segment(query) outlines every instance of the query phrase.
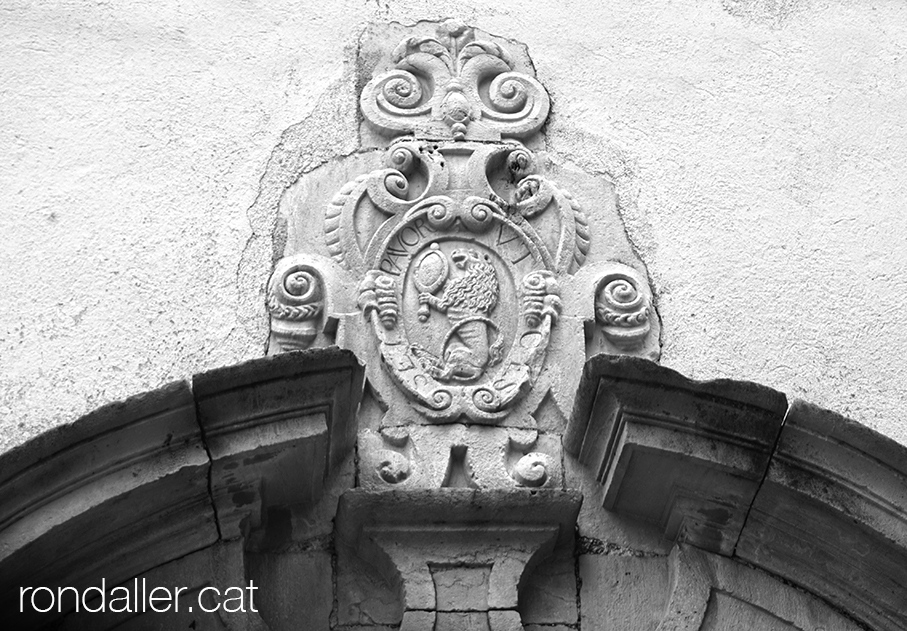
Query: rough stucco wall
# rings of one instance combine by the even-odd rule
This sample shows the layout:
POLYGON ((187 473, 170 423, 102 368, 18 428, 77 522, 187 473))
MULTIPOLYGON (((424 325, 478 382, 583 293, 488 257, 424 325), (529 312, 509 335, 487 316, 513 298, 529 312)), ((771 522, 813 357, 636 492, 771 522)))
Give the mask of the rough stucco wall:
POLYGON ((723 376, 757 381, 845 413, 907 444, 903 405, 907 397, 907 333, 902 326, 907 300, 907 175, 907 6, 898 0, 850 3, 623 0, 607 3, 430 2, 230 3, 30 4, 6 2, 0 9, 0 184, 4 205, 0 218, 0 290, 0 450, 112 400, 203 370, 263 354, 267 328, 260 290, 269 272, 279 190, 299 173, 355 146, 355 138, 336 122, 352 117, 353 57, 357 35, 368 21, 457 18, 528 45, 543 83, 553 95, 550 147, 616 183, 627 230, 649 268, 663 321, 663 363, 696 378, 723 376))

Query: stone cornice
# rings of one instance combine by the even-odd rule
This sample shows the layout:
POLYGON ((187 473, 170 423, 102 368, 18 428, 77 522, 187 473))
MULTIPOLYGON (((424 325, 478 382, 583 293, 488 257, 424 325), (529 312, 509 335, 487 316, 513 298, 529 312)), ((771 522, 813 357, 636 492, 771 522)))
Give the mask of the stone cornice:
POLYGON ((696 382, 668 369, 637 358, 600 356, 587 363, 564 441, 564 448, 596 471, 605 492, 604 508, 661 526, 668 538, 753 564, 811 591, 875 629, 898 630, 907 627, 907 448, 849 419, 799 400, 787 408, 783 394, 755 384, 725 380, 696 382))
MULTIPOLYGON (((355 414, 363 384, 363 371, 353 354, 334 347, 259 359, 195 376, 192 385, 182 381, 104 407, 67 426, 60 427, 0 456, 0 608, 6 621, 21 585, 72 586, 80 589, 96 583, 102 575, 111 585, 217 542, 241 537, 243 530, 260 525, 269 505, 316 501, 329 474, 352 448, 355 440, 355 414)), ((37 614, 17 616, 11 628, 32 628, 47 624, 56 614, 37 614)))
MULTIPOLYGON (((20 585, 87 586, 104 574, 125 579, 149 567, 215 543, 217 536, 214 511, 207 490, 208 461, 195 416, 194 401, 188 384, 181 382, 101 408, 71 425, 60 427, 4 455, 0 463, 0 605, 4 618, 11 617, 20 585)), ((47 623, 54 615, 31 612, 14 619, 20 629, 47 623)))
POLYGON ((681 538, 705 549, 729 555, 733 550, 749 508, 764 474, 786 410, 785 395, 755 384, 727 381, 697 383, 674 371, 640 358, 600 355, 587 362, 573 414, 564 437, 565 448, 597 472, 598 479, 605 488, 604 507, 659 525, 669 539, 681 538))
POLYGON ((363 384, 362 372, 351 353, 334 348, 290 354, 212 371, 195 377, 193 384, 200 424, 211 460, 211 485, 221 536, 226 539, 238 538, 246 529, 261 526, 262 506, 250 511, 250 506, 259 504, 264 495, 275 506, 314 502, 321 496, 325 479, 354 448, 356 433, 355 414, 363 384), (240 524, 243 519, 250 519, 247 525, 240 524))

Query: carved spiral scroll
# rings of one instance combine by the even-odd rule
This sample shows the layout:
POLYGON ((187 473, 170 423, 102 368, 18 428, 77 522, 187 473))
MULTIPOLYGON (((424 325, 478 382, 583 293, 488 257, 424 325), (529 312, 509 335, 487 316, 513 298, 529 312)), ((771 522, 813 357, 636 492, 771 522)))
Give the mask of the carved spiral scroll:
POLYGON ((385 160, 388 167, 399 171, 405 175, 409 175, 414 171, 419 159, 412 146, 401 144, 391 148, 386 155, 385 160))
POLYGON ((484 232, 491 228, 492 224, 492 219, 495 214, 502 215, 502 211, 497 205, 490 201, 475 197, 471 197, 466 200, 469 210, 460 214, 461 221, 466 228, 473 232, 479 233, 484 232))
POLYGON ((541 129, 549 112, 550 100, 543 86, 533 77, 515 67, 514 59, 498 43, 475 40, 474 30, 463 27, 459 30, 448 30, 437 37, 409 37, 394 50, 395 68, 373 78, 362 91, 360 105, 365 118, 383 132, 396 134, 415 133, 417 137, 435 137, 444 134, 458 141, 475 139, 494 140, 502 136, 525 137, 541 129))
POLYGON ((269 354, 309 348, 315 341, 322 329, 323 317, 327 308, 328 279, 333 278, 328 261, 319 257, 300 254, 280 259, 268 283, 267 308, 270 318, 270 333, 269 354))
POLYGON ((543 486, 548 478, 548 466, 549 468, 548 456, 542 453, 532 452, 525 455, 517 462, 512 471, 511 475, 520 486, 535 487, 543 486))
POLYGON ((448 228, 453 224, 457 217, 456 212, 450 199, 445 197, 445 198, 432 199, 428 200, 425 206, 425 216, 430 226, 436 230, 444 230, 448 228))
POLYGON ((384 75, 378 85, 378 101, 381 107, 391 114, 399 116, 414 116, 424 114, 431 108, 426 105, 422 106, 424 98, 422 85, 418 77, 409 71, 397 69, 384 75))
POLYGON ((506 128, 507 135, 522 137, 536 130, 547 117, 550 106, 550 100, 543 86, 531 76, 517 72, 505 72, 495 77, 489 86, 487 101, 482 103, 482 118, 502 128, 502 134, 506 128))
POLYGON ((626 271, 614 271, 604 276, 599 282, 595 305, 596 320, 602 325, 602 329, 607 339, 620 349, 627 350, 637 347, 644 339, 651 327, 649 320, 650 315, 651 301, 647 283, 632 269, 626 267, 626 271))
POLYGON ((431 393, 430 402, 432 409, 439 410, 449 408, 453 402, 453 395, 449 390, 438 388, 431 393))
POLYGON ((536 172, 536 162, 534 156, 525 147, 520 147, 511 151, 508 155, 506 160, 507 170, 511 173, 514 180, 518 180, 536 172))
POLYGON ((276 278, 277 282, 272 281, 268 299, 268 310, 272 317, 285 320, 298 321, 314 319, 320 315, 323 307, 322 298, 323 288, 321 279, 313 269, 307 266, 297 265, 286 270, 276 278))
POLYGON ((627 327, 636 326, 648 320, 648 306, 643 296, 630 278, 619 278, 609 282, 599 294, 600 301, 597 306, 598 317, 603 324, 627 327))
POLYGON ((487 412, 495 412, 502 408, 502 402, 500 394, 488 387, 480 387, 475 389, 472 396, 473 402, 478 409, 487 412))
POLYGON ((491 85, 489 92, 489 100, 496 110, 510 114, 519 112, 524 109, 529 99, 530 90, 527 86, 524 77, 513 73, 505 73, 495 78, 491 85))

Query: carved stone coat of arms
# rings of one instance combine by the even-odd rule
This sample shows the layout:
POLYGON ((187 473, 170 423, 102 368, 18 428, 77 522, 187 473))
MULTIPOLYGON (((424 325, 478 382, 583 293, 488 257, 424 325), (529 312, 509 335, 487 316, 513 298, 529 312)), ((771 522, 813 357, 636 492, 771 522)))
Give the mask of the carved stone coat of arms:
MULTIPOLYGON (((542 129, 552 105, 523 46, 450 22, 393 28, 372 39, 372 54, 361 53, 373 69, 360 94, 362 149, 291 187, 286 208, 292 232, 305 238, 290 239, 269 283, 272 353, 335 343, 355 351, 365 364, 371 389, 382 411, 383 449, 393 462, 408 461, 407 440, 389 438, 391 429, 447 423, 514 428, 535 433, 568 417, 582 365, 589 354, 621 352, 653 357, 658 353, 658 326, 644 269, 627 244, 610 186, 546 151, 542 129)), ((538 449, 537 433, 510 441, 523 456, 538 449)), ((380 478, 397 484, 409 475, 389 471, 386 457, 380 478)), ((507 480, 529 479, 506 463, 507 480)))

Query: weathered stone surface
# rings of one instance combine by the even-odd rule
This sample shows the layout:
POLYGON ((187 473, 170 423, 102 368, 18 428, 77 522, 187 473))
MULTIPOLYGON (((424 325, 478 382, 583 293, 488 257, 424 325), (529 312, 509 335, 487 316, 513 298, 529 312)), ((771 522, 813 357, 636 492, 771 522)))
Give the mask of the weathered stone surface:
POLYGON ((373 625, 398 625, 403 617, 403 604, 399 596, 398 585, 389 582, 369 563, 360 558, 356 548, 339 539, 335 543, 337 554, 337 616, 339 625, 362 625, 369 628, 373 625))
POLYGON ((666 556, 673 546, 673 542, 665 536, 664 531, 657 525, 643 522, 636 518, 603 508, 605 491, 599 480, 598 471, 581 463, 571 454, 565 452, 565 479, 567 488, 579 490, 584 497, 577 520, 578 535, 600 543, 603 549, 621 550, 666 556))
POLYGON ((365 489, 466 487, 476 489, 525 487, 530 488, 563 488, 560 441, 557 436, 541 435, 534 430, 450 424, 434 426, 414 425, 383 428, 379 433, 364 429, 359 436, 360 471, 359 483, 365 489))
POLYGON ((598 478, 604 489, 604 507, 660 526, 668 539, 689 541, 704 549, 728 554, 732 553, 750 505, 766 469, 787 406, 784 394, 755 384, 723 380, 698 383, 648 361, 630 357, 597 356, 586 365, 573 415, 564 438, 565 448, 598 473, 598 478))
MULTIPOLYGON (((349 162, 368 166, 321 187, 332 190, 330 201, 306 208, 305 181, 298 181, 280 204, 285 216, 272 231, 275 258, 285 252, 268 287, 267 306, 271 316, 271 353, 336 343, 357 350, 368 364, 374 393, 362 415, 360 471, 349 465, 356 427, 350 422, 338 433, 330 413, 295 406, 323 398, 311 381, 287 395, 284 373, 267 383, 241 380, 205 392, 202 424, 213 461, 207 475, 222 535, 232 540, 235 559, 244 547, 267 560, 315 545, 319 573, 331 540, 299 541, 301 533, 324 535, 340 492, 356 483, 372 489, 425 490, 449 499, 464 513, 439 523, 392 498, 376 526, 357 529, 357 537, 338 543, 338 559, 348 576, 365 557, 397 591, 388 602, 433 609, 408 609, 394 618, 404 630, 472 628, 500 631, 523 628, 514 595, 521 586, 525 616, 570 617, 566 564, 536 563, 555 537, 551 523, 512 522, 527 509, 501 501, 489 522, 475 516, 474 508, 489 508, 488 494, 464 503, 465 488, 508 490, 516 497, 555 498, 551 491, 561 486, 559 437, 579 378, 578 343, 586 332, 586 354, 622 351, 655 359, 659 351, 659 323, 646 270, 629 239, 640 226, 616 220, 615 185, 601 183, 602 199, 573 184, 603 178, 579 174, 567 158, 545 155, 547 140, 535 134, 544 124, 549 101, 522 46, 449 22, 372 28, 359 42, 356 64, 365 117, 362 141, 404 134, 385 154, 349 156, 349 162), (319 248, 299 247, 293 231, 315 230, 319 248), (386 510, 400 507, 413 524, 401 525, 386 510), (391 33, 402 42, 391 51, 381 37, 391 33), (329 473, 337 473, 330 494, 322 488, 329 473), (546 585, 559 604, 545 607, 546 585)), ((610 539, 581 538, 580 554, 604 553, 636 559, 664 543, 626 514, 649 519, 667 539, 687 540, 727 554, 766 454, 761 420, 749 435, 741 420, 774 411, 742 395, 665 379, 654 388, 670 410, 651 410, 622 427, 614 472, 593 446, 592 464, 584 441, 576 453, 586 470, 570 472, 590 498, 623 514, 586 510, 579 527, 610 539), (733 418, 731 432, 710 420, 718 408, 733 418), (674 399, 662 391, 684 391, 674 399)), ((670 606, 662 627, 837 627, 820 617, 797 619, 771 602, 786 592, 756 579, 723 580, 712 557, 677 554, 670 561, 670 606), (739 582, 762 585, 755 596, 741 593, 739 582)), ((263 235, 273 227, 261 219, 283 190, 322 157, 294 157, 300 136, 289 132, 274 155, 250 216, 254 228, 249 250, 260 258, 263 235)), ((900 524, 870 510, 857 518, 870 534, 888 541, 900 524)), ((591 164, 595 173, 619 180, 635 168, 622 155, 591 164)), ((817 501, 848 515, 855 506, 817 485, 817 501)), ((258 627, 257 619, 202 621, 233 628, 258 627)), ((621 189, 620 212, 633 214, 636 201, 621 189)), ((449 517, 449 508, 427 502, 418 508, 449 517)), ((365 499, 349 519, 365 522, 365 499)), ((290 358, 267 366, 301 367, 290 358)), ((900 507, 902 479, 892 485, 900 507)), ((803 481, 795 475, 783 482, 793 488, 803 481)), ((575 142, 569 156, 589 151, 575 142)), ((241 286, 261 284, 245 275, 241 286)), ((893 559, 904 549, 898 539, 893 559)))
POLYGON ((558 546, 548 558, 544 560, 529 573, 525 585, 520 592, 519 605, 519 613, 525 626, 534 623, 545 624, 552 624, 556 623, 573 624, 577 622, 577 599, 576 562, 574 555, 575 546, 558 546))
POLYGON ((294 631, 299 629, 301 621, 305 621, 305 629, 313 631, 328 631, 330 627, 330 617, 333 605, 333 582, 330 551, 322 550, 298 551, 290 550, 261 554, 251 554, 247 555, 248 576, 259 586, 257 604, 259 614, 271 631, 294 631))
POLYGON ((355 433, 355 412, 362 390, 362 370, 353 354, 335 349, 320 349, 254 360, 233 368, 222 369, 196 376, 194 383, 199 419, 212 460, 211 486, 222 536, 229 540, 243 534, 243 529, 258 527, 271 508, 315 503, 321 496, 325 479, 352 450, 355 433))
POLYGON ((352 454, 355 435, 354 413, 362 387, 362 369, 350 352, 321 349, 251 362, 197 376, 193 385, 178 383, 100 410, 77 422, 24 445, 3 457, 0 476, 0 579, 3 589, 3 611, 18 628, 34 628, 66 613, 67 606, 43 615, 26 608, 26 615, 14 614, 19 585, 81 588, 96 585, 102 576, 111 585, 211 544, 221 536, 232 540, 257 529, 244 544, 265 551, 291 545, 302 536, 328 536, 339 494, 354 483, 352 454))
POLYGON ((843 616, 816 597, 796 589, 759 570, 747 567, 727 558, 704 553, 694 548, 681 544, 672 551, 669 561, 669 596, 658 631, 716 631, 733 628, 744 628, 756 631, 779 631, 783 629, 823 629, 827 631, 858 631, 859 625, 843 616))
POLYGON ((60 617, 56 609, 42 615, 28 608, 19 615, 18 596, 20 586, 71 586, 78 589, 97 584, 102 576, 114 584, 141 571, 211 544, 218 538, 214 515, 207 489, 208 462, 195 416, 195 403, 187 383, 175 383, 160 389, 102 408, 71 425, 61 427, 17 448, 0 458, 0 612, 11 628, 30 628, 60 617))
POLYGON ((448 616, 441 613, 469 614, 468 621, 485 619, 493 631, 520 627, 517 592, 527 567, 538 563, 559 543, 563 548, 571 545, 579 496, 561 491, 475 491, 463 489, 443 489, 428 491, 400 491, 386 492, 350 491, 342 497, 337 519, 338 544, 374 568, 402 604, 402 625, 408 628, 415 616, 424 616, 427 611, 438 612, 438 624, 450 625, 464 616, 448 616))
POLYGON ((607 555, 596 555, 584 554, 579 557, 579 569, 582 586, 580 594, 582 611, 582 628, 596 630, 642 631, 654 629, 662 618, 666 597, 667 575, 667 562, 665 557, 636 557, 611 554, 607 555))
POLYGON ((792 587, 765 573, 721 556, 705 553, 684 543, 673 549, 669 557, 637 556, 617 554, 581 555, 579 560, 582 583, 581 598, 583 628, 610 630, 656 629, 660 631, 714 631, 745 628, 757 631, 779 631, 783 629, 824 629, 828 631, 856 631, 859 627, 816 597, 792 587))
MULTIPOLYGON (((159 610, 166 607, 167 611, 152 611, 148 600, 143 607, 132 605, 130 612, 111 612, 109 605, 96 613, 82 611, 70 614, 63 621, 60 631, 105 631, 109 630, 144 631, 151 629, 190 629, 205 631, 223 630, 236 631, 271 631, 258 612, 262 591, 254 580, 246 581, 243 552, 241 542, 217 544, 158 567, 143 572, 141 578, 124 581, 119 585, 131 593, 148 596, 152 587, 166 587, 172 595, 177 587, 182 587, 177 602, 171 599, 156 603, 159 610)), ((87 603, 92 610, 99 610, 101 604, 99 598, 87 603)), ((114 597, 122 598, 123 591, 112 592, 114 597)), ((121 601, 116 608, 120 610, 125 603, 121 601)), ((112 597, 108 593, 106 603, 112 597)), ((108 590, 118 586, 109 585, 108 590)))
POLYGON ((791 407, 765 481, 753 503, 751 512, 737 548, 738 556, 811 590, 848 611, 872 628, 890 630, 907 627, 907 449, 840 415, 797 400, 791 407))
POLYGON ((549 146, 615 179, 629 232, 647 263, 670 329, 665 341, 669 364, 692 376, 743 376, 815 400, 907 443, 902 407, 907 394, 907 340, 900 319, 905 286, 904 174, 899 170, 907 116, 896 104, 905 92, 901 47, 907 31, 902 4, 871 0, 870 18, 849 3, 740 1, 671 4, 625 0, 583 8, 583 20, 568 5, 415 0, 383 4, 341 0, 315 13, 232 1, 214 15, 203 6, 53 5, 14 4, 5 17, 11 35, 2 43, 9 89, 2 95, 11 158, 2 168, 9 209, 3 217, 2 387, 3 448, 111 401, 196 372, 258 355, 268 330, 261 285, 269 270, 276 195, 300 168, 352 150, 347 121, 331 113, 348 111, 353 130, 357 124, 353 53, 366 23, 463 14, 487 30, 526 42, 536 59, 540 79, 556 97, 555 115, 547 129, 549 146), (741 6, 779 17, 771 29, 739 17, 741 6), (66 260, 67 296, 60 296, 61 269, 38 260, 66 260), (120 37, 126 20, 144 42, 133 47, 120 37), (866 293, 871 294, 876 317, 853 319, 840 314, 865 314, 866 293), (53 48, 31 46, 37 40, 58 42, 53 48), (82 19, 91 29, 68 28, 82 19))

